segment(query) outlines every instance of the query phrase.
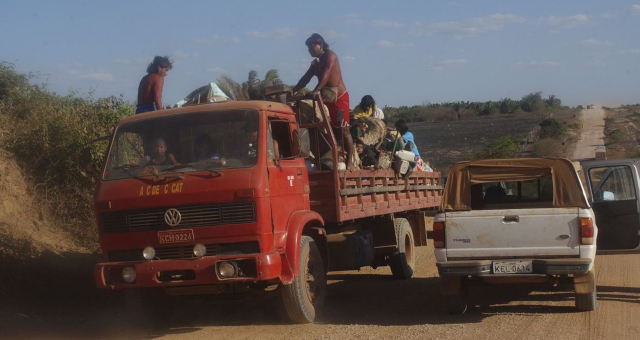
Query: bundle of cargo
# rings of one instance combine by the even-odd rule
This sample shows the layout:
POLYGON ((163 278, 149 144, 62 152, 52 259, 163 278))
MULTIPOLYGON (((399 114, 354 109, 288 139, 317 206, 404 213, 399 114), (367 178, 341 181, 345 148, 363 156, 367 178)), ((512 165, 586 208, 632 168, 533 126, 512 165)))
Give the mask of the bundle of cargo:
MULTIPOLYGON (((304 125, 309 124, 316 122, 323 122, 322 112, 318 103, 310 99, 304 99, 292 104, 300 106, 296 109, 299 113, 300 124, 304 125)), ((324 104, 324 110, 328 113, 328 108, 324 104)))
POLYGON ((382 120, 375 118, 369 117, 365 117, 351 123, 354 129, 358 125, 360 121, 364 121, 368 126, 367 130, 363 136, 364 144, 369 145, 375 145, 385 136, 386 132, 386 124, 382 120))
POLYGON ((183 99, 176 103, 176 107, 181 107, 187 105, 225 101, 230 99, 218 86, 214 81, 208 84, 200 87, 190 93, 183 99))

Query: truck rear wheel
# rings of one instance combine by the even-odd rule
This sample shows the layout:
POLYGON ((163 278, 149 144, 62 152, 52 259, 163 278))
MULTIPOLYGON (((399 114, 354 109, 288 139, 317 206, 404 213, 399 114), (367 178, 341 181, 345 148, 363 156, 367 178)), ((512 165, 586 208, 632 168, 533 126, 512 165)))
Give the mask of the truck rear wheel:
POLYGON ((468 307, 468 299, 467 295, 463 293, 458 295, 446 296, 447 300, 446 304, 448 313, 452 315, 462 315, 467 311, 468 307))
POLYGON ((394 221, 394 225, 397 244, 396 251, 391 256, 389 264, 394 278, 397 279, 408 279, 412 277, 415 266, 415 261, 414 240, 411 227, 407 219, 403 218, 396 218, 394 221))
POLYGON ((292 283, 281 287, 281 294, 283 303, 287 314, 291 321, 298 323, 310 323, 314 321, 324 301, 326 293, 326 275, 323 260, 319 250, 313 238, 303 235, 301 239, 300 250, 300 255, 299 274, 292 283))
POLYGON ((578 311, 590 311, 594 310, 597 306, 597 298, 595 290, 594 292, 585 294, 575 294, 575 306, 578 311))
POLYGON ((594 310, 597 306, 597 297, 596 288, 595 275, 593 271, 589 271, 586 275, 574 276, 575 302, 575 306, 578 311, 590 311, 594 310))

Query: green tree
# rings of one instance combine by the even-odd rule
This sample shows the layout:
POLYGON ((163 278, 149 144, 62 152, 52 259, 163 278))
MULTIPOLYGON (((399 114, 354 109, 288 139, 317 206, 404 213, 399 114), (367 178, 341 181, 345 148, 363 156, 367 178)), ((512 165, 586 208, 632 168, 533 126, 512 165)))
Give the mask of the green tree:
POLYGON ((516 157, 518 148, 520 143, 509 136, 504 136, 496 140, 491 141, 481 152, 476 153, 474 158, 479 159, 495 159, 512 158, 516 157))
POLYGON ((554 95, 550 95, 545 101, 545 104, 550 107, 552 108, 556 108, 561 106, 561 100, 554 95))
POLYGON ((540 131, 540 139, 549 138, 559 138, 564 136, 566 132, 566 128, 557 120, 554 118, 547 118, 539 124, 541 128, 540 131))
POLYGON ((541 92, 534 92, 536 93, 531 93, 523 97, 521 101, 521 107, 524 111, 529 112, 535 112, 543 110, 545 108, 545 104, 541 96, 541 92))

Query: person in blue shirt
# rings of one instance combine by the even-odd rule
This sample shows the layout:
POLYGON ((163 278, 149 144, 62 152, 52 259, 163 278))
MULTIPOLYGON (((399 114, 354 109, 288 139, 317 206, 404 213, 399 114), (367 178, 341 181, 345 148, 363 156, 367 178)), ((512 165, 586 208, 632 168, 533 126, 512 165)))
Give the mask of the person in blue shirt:
POLYGON ((418 149, 415 143, 414 136, 412 132, 410 132, 407 124, 405 120, 401 119, 395 123, 395 126, 397 130, 401 135, 406 143, 411 143, 411 150, 415 155, 416 158, 419 158, 420 156, 418 149))
POLYGON ((396 129, 400 133, 404 140, 406 144, 405 149, 412 151, 415 155, 416 168, 420 171, 428 171, 428 169, 423 161, 420 156, 414 137, 413 133, 409 131, 409 128, 406 121, 400 118, 395 124, 396 129))

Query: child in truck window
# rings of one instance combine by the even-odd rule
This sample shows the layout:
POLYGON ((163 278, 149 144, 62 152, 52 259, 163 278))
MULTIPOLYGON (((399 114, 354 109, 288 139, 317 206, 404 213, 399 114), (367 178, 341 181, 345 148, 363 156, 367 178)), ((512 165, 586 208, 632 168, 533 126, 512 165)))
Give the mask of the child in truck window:
POLYGON ((168 153, 166 143, 163 138, 160 137, 155 139, 152 145, 150 160, 149 159, 148 165, 156 165, 160 166, 165 165, 174 165, 178 163, 173 154, 168 153))

